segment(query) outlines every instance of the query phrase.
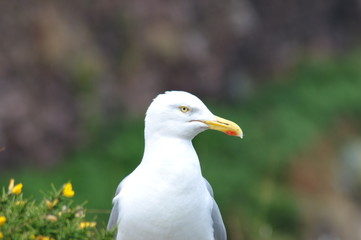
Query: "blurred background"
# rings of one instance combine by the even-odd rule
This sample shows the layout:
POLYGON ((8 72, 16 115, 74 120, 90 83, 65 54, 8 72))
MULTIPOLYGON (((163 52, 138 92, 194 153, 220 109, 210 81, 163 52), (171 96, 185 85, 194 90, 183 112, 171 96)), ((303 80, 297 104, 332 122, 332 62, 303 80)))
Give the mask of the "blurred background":
POLYGON ((43 0, 25 1, 0 1, 0 186, 7 186, 10 177, 24 183, 24 195, 39 198, 53 184, 58 187, 71 179, 76 192, 75 201, 86 202, 90 214, 105 224, 111 208, 111 201, 118 183, 140 163, 143 150, 143 120, 145 110, 155 96, 167 90, 185 90, 199 96, 215 114, 237 122, 244 129, 245 139, 241 140, 216 132, 204 132, 193 141, 200 158, 204 176, 211 182, 231 240, 291 240, 295 239, 316 240, 350 240, 361 239, 361 0, 224 0, 189 0, 179 1, 147 0, 63 1, 43 0))

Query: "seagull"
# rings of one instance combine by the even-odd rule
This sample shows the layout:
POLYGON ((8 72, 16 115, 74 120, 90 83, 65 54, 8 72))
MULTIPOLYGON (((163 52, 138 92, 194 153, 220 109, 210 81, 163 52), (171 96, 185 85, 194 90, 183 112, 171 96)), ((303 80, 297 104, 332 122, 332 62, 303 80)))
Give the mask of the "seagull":
POLYGON ((113 206, 107 228, 112 229, 117 228, 116 240, 226 240, 226 232, 219 208, 213 197, 213 191, 209 183, 202 175, 200 164, 197 154, 192 144, 192 139, 198 134, 208 129, 217 130, 233 136, 243 137, 243 133, 240 127, 233 122, 213 115, 201 100, 192 94, 181 91, 169 91, 157 96, 150 105, 146 113, 144 134, 145 140, 145 147, 142 160, 138 167, 119 184, 113 202, 113 206))

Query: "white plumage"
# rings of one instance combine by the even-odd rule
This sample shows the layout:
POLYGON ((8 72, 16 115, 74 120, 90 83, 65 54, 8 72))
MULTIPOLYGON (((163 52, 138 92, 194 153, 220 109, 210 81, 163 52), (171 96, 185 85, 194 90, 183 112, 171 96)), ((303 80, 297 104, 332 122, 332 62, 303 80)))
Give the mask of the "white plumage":
POLYGON ((203 102, 193 95, 185 92, 173 91, 157 96, 147 110, 145 121, 145 148, 143 158, 139 166, 119 184, 113 203, 113 208, 108 224, 108 228, 118 227, 116 240, 226 240, 225 228, 217 205, 213 197, 213 193, 209 184, 202 176, 199 160, 191 141, 197 134, 209 128, 225 132, 230 135, 243 136, 242 130, 233 122, 217 117, 210 112, 203 102))

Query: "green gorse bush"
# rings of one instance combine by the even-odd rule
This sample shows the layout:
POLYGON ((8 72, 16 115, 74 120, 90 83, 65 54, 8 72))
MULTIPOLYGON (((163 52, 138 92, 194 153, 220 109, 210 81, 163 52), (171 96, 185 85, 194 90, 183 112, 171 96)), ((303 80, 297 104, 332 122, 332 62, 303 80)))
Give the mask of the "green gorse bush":
POLYGON ((15 180, 11 179, 8 189, 3 188, 0 200, 0 239, 13 240, 27 240, 31 239, 40 240, 53 240, 90 239, 113 240, 115 231, 97 230, 95 221, 85 221, 86 211, 83 205, 72 206, 75 204, 72 199, 75 194, 71 182, 65 184, 59 189, 54 188, 49 193, 45 193, 42 201, 38 202, 34 200, 24 198, 22 191, 23 185, 22 183, 15 184, 15 180))

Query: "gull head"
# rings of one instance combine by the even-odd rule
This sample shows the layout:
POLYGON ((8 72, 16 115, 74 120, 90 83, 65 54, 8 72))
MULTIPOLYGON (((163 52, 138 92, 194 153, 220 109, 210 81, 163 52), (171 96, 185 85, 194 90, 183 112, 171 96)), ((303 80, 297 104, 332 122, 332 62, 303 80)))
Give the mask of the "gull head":
POLYGON ((145 139, 165 136, 168 137, 174 137, 192 140, 196 135, 208 129, 211 129, 223 132, 229 135, 236 136, 243 138, 243 133, 240 127, 233 122, 216 116, 211 112, 199 98, 189 93, 181 91, 169 91, 159 95, 153 100, 146 113, 145 124, 145 139))

